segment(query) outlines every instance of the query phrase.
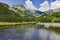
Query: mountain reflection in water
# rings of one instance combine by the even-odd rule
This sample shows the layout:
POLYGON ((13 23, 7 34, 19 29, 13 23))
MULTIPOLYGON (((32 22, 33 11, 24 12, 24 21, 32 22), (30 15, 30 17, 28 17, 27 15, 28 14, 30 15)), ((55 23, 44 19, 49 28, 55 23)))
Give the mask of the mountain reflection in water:
POLYGON ((0 27, 0 40, 60 40, 60 34, 58 34, 52 31, 49 31, 45 29, 39 28, 41 29, 35 28, 39 26, 35 25, 17 25, 15 26, 10 26, 0 27))

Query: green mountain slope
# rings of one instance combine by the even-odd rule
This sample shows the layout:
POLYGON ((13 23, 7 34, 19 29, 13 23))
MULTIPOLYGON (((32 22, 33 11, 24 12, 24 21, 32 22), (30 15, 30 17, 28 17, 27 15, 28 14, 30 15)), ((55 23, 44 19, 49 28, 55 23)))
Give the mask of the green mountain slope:
POLYGON ((13 9, 14 8, 9 7, 9 5, 2 3, 0 3, 0 22, 16 22, 29 21, 33 21, 32 18, 31 18, 27 15, 25 14, 29 13, 25 10, 21 11, 23 10, 18 10, 17 8, 13 9), (22 14, 23 14, 23 15, 22 16, 22 14))

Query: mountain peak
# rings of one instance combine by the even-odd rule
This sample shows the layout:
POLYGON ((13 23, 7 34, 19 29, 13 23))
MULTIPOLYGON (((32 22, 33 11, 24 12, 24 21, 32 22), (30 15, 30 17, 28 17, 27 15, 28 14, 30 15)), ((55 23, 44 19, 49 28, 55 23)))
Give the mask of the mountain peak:
POLYGON ((13 7, 18 9, 21 10, 25 10, 26 9, 23 5, 19 4, 15 4, 17 5, 13 5, 13 7))

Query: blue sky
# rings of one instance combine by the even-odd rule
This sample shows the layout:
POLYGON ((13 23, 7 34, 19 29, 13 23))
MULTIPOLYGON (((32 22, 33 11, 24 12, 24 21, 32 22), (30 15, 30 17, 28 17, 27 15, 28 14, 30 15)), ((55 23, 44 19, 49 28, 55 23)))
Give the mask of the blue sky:
MULTIPOLYGON (((26 0, 0 0, 0 2, 3 2, 8 4, 11 5, 19 3, 24 5, 26 0)), ((36 6, 38 9, 40 7, 40 3, 42 3, 46 0, 30 0, 33 2, 34 6, 36 6)), ((47 0, 50 2, 56 1, 54 0, 47 0)))

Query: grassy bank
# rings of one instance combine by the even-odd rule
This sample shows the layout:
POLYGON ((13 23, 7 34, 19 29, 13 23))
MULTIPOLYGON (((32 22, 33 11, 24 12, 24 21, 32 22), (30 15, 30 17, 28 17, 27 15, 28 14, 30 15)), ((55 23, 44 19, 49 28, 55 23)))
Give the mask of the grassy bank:
POLYGON ((25 24, 31 24, 36 22, 0 22, 0 25, 14 25, 25 24))

